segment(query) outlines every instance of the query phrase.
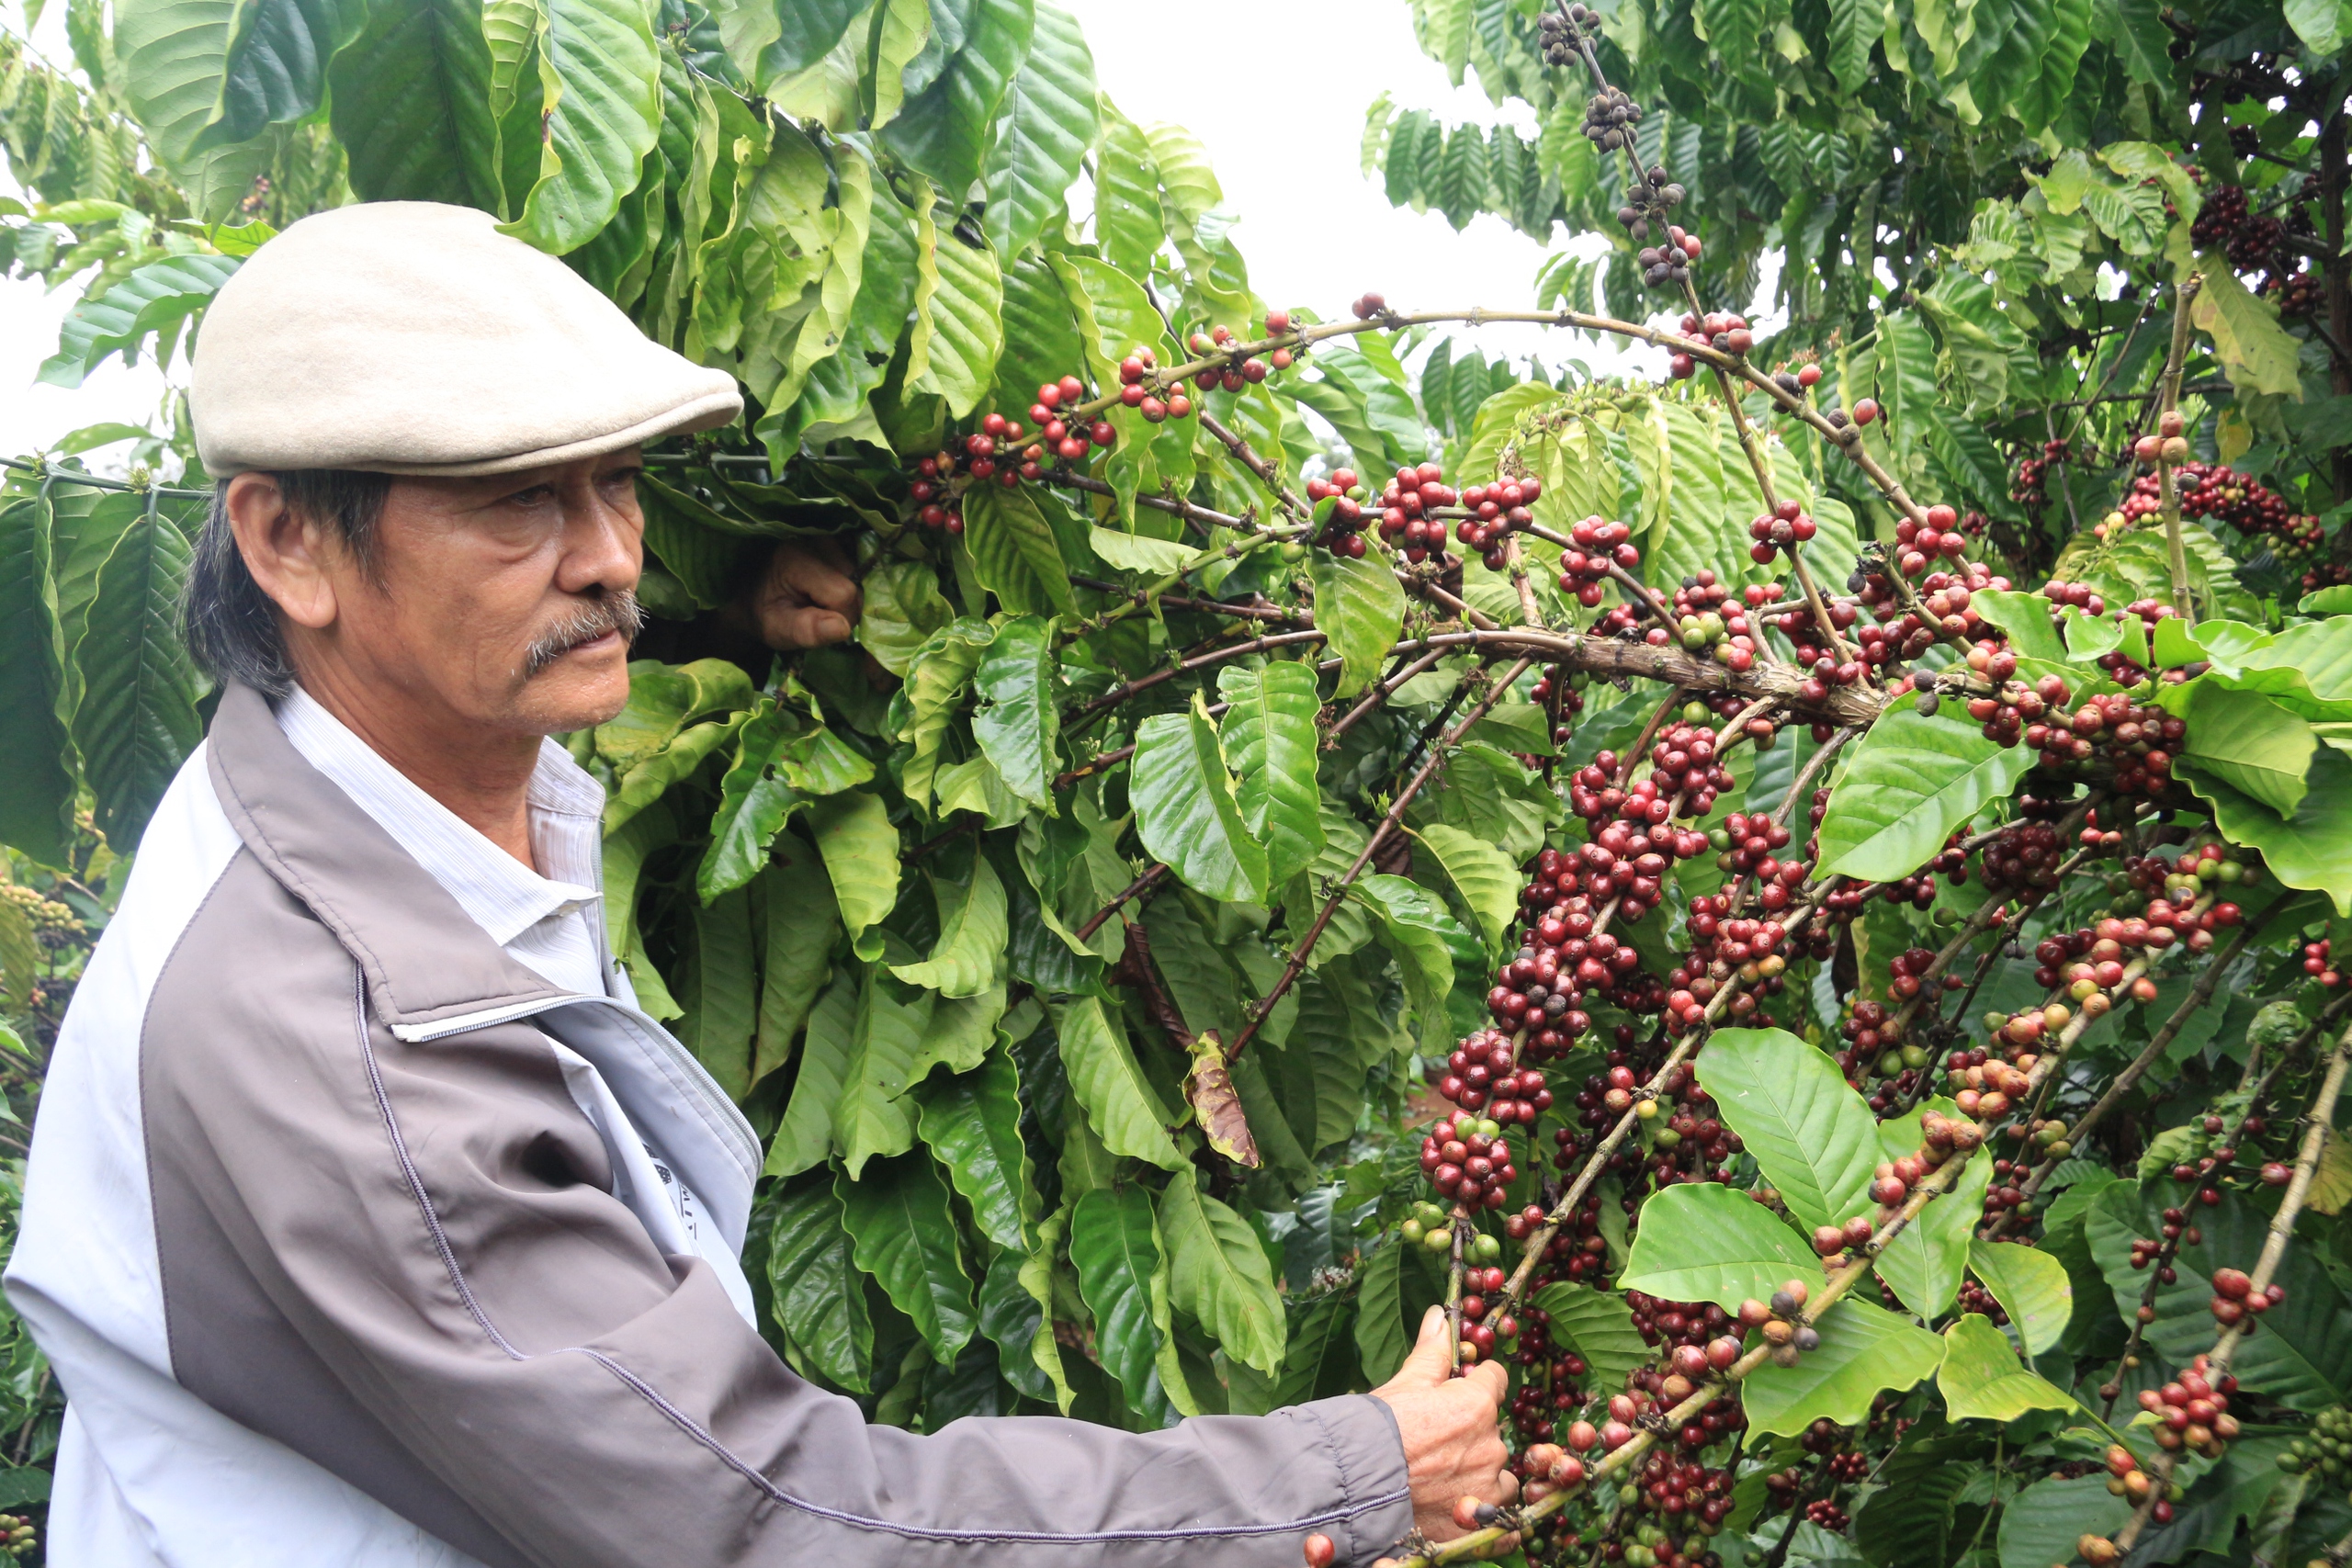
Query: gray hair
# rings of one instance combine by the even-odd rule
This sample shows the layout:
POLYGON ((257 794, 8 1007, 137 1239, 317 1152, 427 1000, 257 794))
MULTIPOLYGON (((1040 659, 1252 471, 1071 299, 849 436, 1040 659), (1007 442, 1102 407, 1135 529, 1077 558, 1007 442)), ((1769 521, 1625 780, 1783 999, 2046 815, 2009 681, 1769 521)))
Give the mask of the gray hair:
MULTIPOLYGON (((296 682, 274 604, 252 575, 237 545, 225 502, 230 479, 216 481, 209 514, 196 547, 182 610, 182 635, 198 663, 218 681, 243 682, 274 697, 289 694, 296 682)), ((373 577, 376 562, 376 533, 392 477, 382 473, 314 468, 271 473, 290 510, 303 518, 331 524, 364 570, 373 577)))

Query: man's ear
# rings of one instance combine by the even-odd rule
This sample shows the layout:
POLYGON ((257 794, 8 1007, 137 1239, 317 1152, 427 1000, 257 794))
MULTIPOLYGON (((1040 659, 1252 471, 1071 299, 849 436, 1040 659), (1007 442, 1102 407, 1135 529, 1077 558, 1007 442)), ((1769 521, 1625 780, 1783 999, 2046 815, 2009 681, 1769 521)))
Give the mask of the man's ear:
POLYGON ((335 622, 339 608, 332 570, 343 547, 328 526, 296 514, 288 506, 277 481, 266 472, 248 471, 231 479, 224 503, 240 553, 259 587, 294 624, 311 630, 322 630, 335 622))

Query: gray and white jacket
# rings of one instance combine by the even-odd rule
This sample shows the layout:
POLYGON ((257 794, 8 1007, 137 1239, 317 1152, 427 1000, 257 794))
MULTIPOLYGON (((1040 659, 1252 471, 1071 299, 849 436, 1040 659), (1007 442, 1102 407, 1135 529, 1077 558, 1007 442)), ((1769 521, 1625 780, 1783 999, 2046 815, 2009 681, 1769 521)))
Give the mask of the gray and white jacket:
POLYGON ((706 1258, 665 1251, 616 1195, 609 1146, 568 1089, 560 1047, 594 1066, 634 1127, 664 1154, 730 1248, 740 1249, 762 1156, 749 1126, 678 1043, 624 1000, 562 990, 512 959, 390 835, 292 747, 258 694, 238 687, 160 807, 65 1021, 44 1090, 7 1292, 53 1363, 70 1401, 51 1506, 50 1559, 62 1567, 422 1568, 762 1564, 1288 1568, 1310 1529, 1332 1534, 1344 1560, 1369 1559, 1411 1524, 1401 1442, 1386 1404, 1359 1395, 1259 1417, 1196 1417, 1161 1433, 1132 1434, 1053 1418, 964 1419, 926 1437, 866 1425, 856 1404, 799 1380, 745 1322, 706 1258))

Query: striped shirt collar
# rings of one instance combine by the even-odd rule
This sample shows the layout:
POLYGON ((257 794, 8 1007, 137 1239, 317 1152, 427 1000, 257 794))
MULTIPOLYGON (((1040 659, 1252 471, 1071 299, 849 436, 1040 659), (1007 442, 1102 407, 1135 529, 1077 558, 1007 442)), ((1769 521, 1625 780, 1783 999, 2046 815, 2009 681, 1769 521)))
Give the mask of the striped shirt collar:
POLYGON ((601 899, 601 786, 553 739, 545 739, 527 789, 526 810, 534 859, 547 875, 522 864, 396 769, 300 686, 275 705, 277 721, 295 749, 379 825, 458 901, 461 908, 503 948, 549 916, 581 910, 601 899))

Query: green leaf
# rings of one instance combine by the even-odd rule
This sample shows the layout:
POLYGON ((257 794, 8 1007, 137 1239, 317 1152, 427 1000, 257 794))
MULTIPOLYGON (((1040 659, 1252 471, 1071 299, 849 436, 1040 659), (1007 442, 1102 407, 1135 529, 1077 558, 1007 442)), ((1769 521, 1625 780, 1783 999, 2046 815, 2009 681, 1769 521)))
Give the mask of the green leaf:
POLYGON ((766 1176, 797 1176, 832 1155, 832 1107, 839 1105, 849 1073, 849 1054, 858 1032, 858 974, 844 967, 809 1010, 809 1031, 799 1047, 799 1063, 793 1073, 793 1096, 767 1147, 766 1176))
POLYGON ((1619 1286, 1673 1300, 1713 1302, 1730 1312, 1747 1299, 1768 1300, 1786 1280, 1818 1277, 1819 1261, 1788 1226, 1747 1193, 1721 1184, 1674 1184, 1644 1202, 1633 1248, 1619 1286))
POLYGON ((1134 1157, 1170 1171, 1181 1172, 1188 1166, 1167 1130, 1172 1119, 1137 1062, 1121 1027, 1098 998, 1086 996, 1055 1007, 1052 1012, 1071 1093, 1085 1111, 1087 1121, 1111 1153, 1134 1157))
POLYGON ((439 200, 503 213, 498 147, 499 129, 490 111, 492 63, 481 6, 465 0, 416 0, 413 4, 369 6, 365 31, 329 66, 332 128, 345 153, 351 187, 363 200, 439 200))
POLYGON ((1586 1361, 1590 1371, 1587 1385, 1598 1391, 1623 1388, 1626 1375, 1637 1367, 1648 1365, 1655 1356, 1634 1325, 1632 1314, 1622 1294, 1563 1281, 1543 1288, 1531 1298, 1532 1304, 1551 1314, 1554 1337, 1566 1339, 1586 1361))
POLYGON ((783 838, 773 862, 756 883, 766 910, 764 950, 761 964, 761 992, 752 1077, 754 1085, 786 1062, 795 1037, 808 1021, 830 971, 831 948, 841 930, 838 908, 831 882, 814 851, 797 834, 783 838))
POLYGON ((767 863, 769 846, 794 811, 807 805, 805 797, 774 771, 797 719, 762 698, 762 705, 737 732, 736 757, 720 782, 721 803, 712 820, 712 836, 697 871, 696 890, 705 903, 753 879, 767 863))
MULTIPOLYGON (((959 209, 980 175, 1005 93, 1029 56, 1035 22, 1033 0, 976 0, 963 10, 967 20, 962 41, 935 80, 906 102, 881 136, 910 166, 937 181, 953 207, 959 209)), ((938 8, 934 6, 934 46, 941 42, 938 8)))
POLYGON ((1280 885, 1311 863, 1324 845, 1317 773, 1319 752, 1317 674, 1312 664, 1278 660, 1251 668, 1228 666, 1219 673, 1218 693, 1230 706, 1222 723, 1222 746, 1237 775, 1236 801, 1250 837, 1266 846, 1269 886, 1280 885))
POLYGON ((1909 1389, 1936 1372, 1942 1361, 1944 1341, 1895 1314, 1849 1296, 1834 1303, 1816 1325, 1823 1342, 1791 1369, 1766 1362, 1743 1382, 1743 1402, 1753 1433, 1796 1437, 1818 1418, 1850 1427, 1865 1419, 1877 1393, 1909 1389))
POLYGON ((1876 881, 1892 881, 1911 874, 1940 850, 1949 835, 1996 799, 2007 796, 2039 755, 2023 746, 2003 748, 1956 719, 1921 716, 1905 704, 1883 714, 1850 753, 1833 792, 1820 830, 1819 875, 1839 874, 1876 881))
MULTIPOLYGON (((1874 1263, 1878 1275, 1908 1308, 1927 1318, 1939 1317, 1951 1308, 1970 1257, 1973 1229, 1982 1220, 1984 1197, 1992 1177, 1989 1158, 1971 1161, 1943 1195, 1936 1199, 1883 1250, 1874 1263)), ((1948 1114, 1957 1113, 1957 1107, 1939 1100, 1931 1103, 1948 1114)), ((1922 1140, 1915 1137, 1905 1140, 1902 1153, 1919 1147, 1922 1140)), ((1882 1124, 1882 1134, 1894 1123, 1882 1124)))
POLYGON ((708 903, 695 902, 691 912, 694 941, 686 958, 683 977, 673 995, 684 1010, 673 1032, 730 1098, 741 1100, 751 1085, 752 1046, 759 1000, 750 895, 740 886, 708 903))
POLYGON ((2287 886, 2327 892, 2340 916, 2352 916, 2352 760, 2332 746, 2317 750, 2309 776, 2309 789, 2292 818, 2286 818, 2224 783, 2192 768, 2181 773, 2195 794, 2213 806, 2216 827, 2230 842, 2260 850, 2267 870, 2287 886))
POLYGON ((1093 1190, 1080 1198, 1071 1213, 1070 1257, 1079 1272, 1080 1293, 1095 1321, 1097 1348, 1102 1365, 1119 1381, 1130 1409, 1152 1423, 1171 1426, 1182 1412, 1175 1405, 1182 1382, 1169 1382, 1173 1346, 1167 1269, 1148 1192, 1131 1185, 1093 1190))
POLYGON ((924 1089, 918 1134, 948 1169, 956 1190, 970 1202, 980 1232, 1001 1248, 1023 1250, 1035 1201, 1034 1179, 1019 1125, 1021 1115, 1018 1072, 1011 1055, 1001 1046, 989 1052, 978 1069, 941 1080, 924 1089))
POLYGON ((538 57, 547 109, 541 130, 540 169, 515 220, 503 229, 550 254, 562 254, 582 245, 608 223, 639 182, 639 163, 656 146, 662 123, 660 63, 651 10, 638 0, 543 0, 538 57))
POLYGON ((2318 739, 2305 719, 2255 692, 2227 690, 2216 683, 2199 682, 2184 714, 2188 727, 2178 753, 2178 761, 2194 764, 2196 772, 2226 784, 2285 818, 2293 818, 2306 795, 2306 777, 2318 739))
POLYGON ((2039 594, 2012 591, 1984 591, 1971 593, 1970 609, 2008 634, 2011 648, 2019 657, 2054 663, 2063 663, 2067 656, 2051 619, 2052 602, 2039 594))
POLYGON ((2006 1423, 2036 1409, 2071 1410, 2075 1404, 2072 1397, 2020 1365, 2015 1348, 1988 1317, 1968 1313, 1945 1331, 1946 1349, 1937 1385, 1952 1420, 1984 1418, 2006 1423))
POLYGON ((2344 17, 2340 0, 2286 0, 2281 12, 2289 25, 2309 48, 2313 57, 2332 56, 2342 48, 2344 40, 2344 17))
POLYGON ((98 825, 119 854, 134 851, 153 810, 183 761, 203 735, 195 703, 200 682, 178 633, 178 611, 191 559, 187 542, 176 525, 152 509, 121 534, 98 573, 85 633, 72 653, 83 691, 73 716, 73 733, 96 804, 98 825))
POLYGON ((1401 1266, 1405 1244, 1399 1238, 1365 1253, 1358 1277, 1359 1309, 1353 1335, 1364 1377, 1375 1384, 1386 1382, 1409 1355, 1413 1341, 1402 1322, 1401 1266))
POLYGON ((1398 638, 1406 605, 1404 594, 1385 555, 1375 550, 1361 560, 1341 558, 1329 550, 1310 550, 1309 572, 1314 587, 1316 625, 1326 633, 1331 653, 1343 660, 1335 697, 1345 698, 1359 694, 1377 679, 1389 650, 1398 638))
POLYGON ((974 682, 981 702, 972 719, 974 737, 1013 795, 1052 814, 1057 810, 1051 784, 1059 769, 1057 679, 1059 661, 1055 649, 1055 620, 1018 616, 1002 624, 978 660, 974 682))
POLYGON ((1878 1568, 1910 1568, 1911 1564, 1946 1565, 1952 1561, 1951 1537, 1956 1502, 1972 1485, 1981 1483, 1984 1472, 1979 1467, 1951 1461, 1936 1438, 1897 1448, 1874 1476, 1883 1484, 1866 1497, 1854 1515, 1850 1534, 1865 1558, 1878 1568))
POLYGON ((950 999, 976 996, 998 980, 1006 951, 1008 936, 1006 898, 1002 884, 986 854, 976 854, 969 882, 958 886, 934 876, 933 892, 939 907, 939 935, 927 961, 891 965, 891 973, 902 981, 931 989, 950 999))
POLYGON ((807 1182, 775 1202, 767 1260, 773 1314, 789 1344, 828 1380, 851 1393, 866 1393, 870 1383, 873 1338, 863 1279, 854 1262, 844 1207, 830 1180, 807 1182))
POLYGON ((1431 851, 1462 900, 1478 919, 1490 948, 1499 948, 1513 928, 1519 913, 1519 895, 1524 880, 1513 862, 1491 843, 1444 823, 1429 823, 1414 835, 1431 851))
POLYGON ((693 726, 627 771, 607 800, 603 820, 607 837, 621 829, 633 817, 699 771, 704 763, 741 729, 741 719, 732 716, 724 720, 693 726))
POLYGON ((1159 197, 1159 174, 1148 139, 1131 121, 1114 112, 1107 114, 1102 129, 1102 153, 1097 165, 1096 229, 1106 259, 1130 276, 1147 276, 1167 237, 1159 197))
POLYGON ((1028 487, 1009 491, 989 483, 970 489, 965 497, 966 541, 979 583, 996 595, 1007 612, 1016 615, 1074 615, 1076 604, 1053 529, 1028 487))
POLYGON ((1868 1188, 1880 1156, 1876 1124, 1868 1108, 1825 1053, 1783 1030, 1719 1030, 1709 1041, 1701 1071, 1706 1090, 1717 1102, 1723 1122, 1738 1134, 1792 1215, 1810 1227, 1840 1223, 1869 1209, 1868 1188))
POLYGON ((941 232, 927 205, 918 209, 917 282, 906 384, 911 391, 943 394, 956 418, 967 417, 988 389, 1005 344, 1004 286, 996 254, 983 243, 967 242, 952 228, 941 232))
POLYGON ((870 1158, 905 1154, 915 1143, 915 1107, 901 1097, 921 1077, 915 1066, 937 1002, 929 993, 917 992, 911 1000, 902 1000, 877 968, 866 973, 841 1059, 839 1093, 831 1107, 832 1136, 849 1179, 856 1180, 870 1158))
POLYGON ((951 1364, 977 1327, 969 1285, 960 1254, 947 1190, 929 1153, 918 1152, 876 1163, 863 1179, 837 1176, 835 1186, 858 1266, 879 1280, 891 1300, 912 1322, 937 1360, 951 1364))
POLYGON ((746 73, 770 80, 801 72, 822 62, 848 32, 851 22, 867 7, 865 0, 738 0, 735 5, 718 13, 728 51, 746 73))
POLYGON ((0 840, 44 864, 63 867, 70 860, 68 829, 75 789, 62 715, 67 668, 52 563, 49 506, 40 499, 25 499, 0 508, 0 730, 11 739, 0 750, 0 840))
POLYGON ((2076 1542, 2084 1534, 2112 1536, 2133 1513, 2131 1501, 2109 1494, 2104 1474, 2041 1481, 2022 1490, 2001 1509, 1996 1543, 2000 1568, 2045 1568, 2070 1561, 2075 1555, 2076 1542))
POLYGON ((2254 297, 2227 264, 2205 267, 2204 281, 2191 307, 2192 322, 2211 336, 2216 355, 2234 388, 2242 394, 2278 395, 2296 400, 2301 394, 2300 342, 2278 322, 2275 305, 2254 297))
POLYGON ((1870 73, 1871 46, 1881 32, 1879 15, 1862 0, 1829 0, 1829 56, 1826 62, 1840 89, 1849 96, 1859 93, 1870 73))
POLYGON ((1178 1172, 1160 1193, 1157 1220, 1168 1254, 1170 1293, 1173 1304, 1196 1317, 1231 1358, 1272 1376, 1283 1366, 1286 1334, 1285 1317, 1264 1248, 1251 1226, 1229 1207, 1199 1190, 1197 1171, 1178 1172))
POLYGON ((1249 830, 1219 745, 1217 731, 1197 693, 1193 708, 1185 713, 1154 715, 1137 726, 1128 787, 1141 840, 1149 853, 1170 865, 1184 884, 1215 899, 1262 902, 1267 893, 1267 852, 1249 830))
POLYGON ((1349 895, 1375 912, 1402 975, 1408 1005, 1417 1021, 1419 1047, 1424 1055, 1442 1055, 1453 1032, 1447 1006, 1458 965, 1475 971, 1484 965, 1485 957, 1476 942, 1429 891, 1403 877, 1378 874, 1360 879, 1349 895))
POLYGON ((878 946, 869 955, 865 940, 869 929, 886 918, 897 903, 899 872, 898 830, 891 824, 881 798, 860 790, 827 797, 811 805, 809 819, 812 832, 831 880, 844 923, 861 956, 878 956, 878 946))
POLYGON ((190 254, 147 263, 107 286, 103 294, 78 301, 61 322, 59 352, 41 365, 39 381, 69 389, 79 388, 101 361, 115 353, 132 362, 141 343, 153 333, 170 332, 204 308, 242 263, 237 257, 190 254))
POLYGON ((987 193, 984 227, 1000 254, 1017 254, 1036 242, 1065 206, 1065 197, 1096 137, 1098 96, 1092 58, 1077 21, 1049 0, 1040 0, 1035 14, 1035 30, 1027 60, 1009 87, 983 176, 987 193))

